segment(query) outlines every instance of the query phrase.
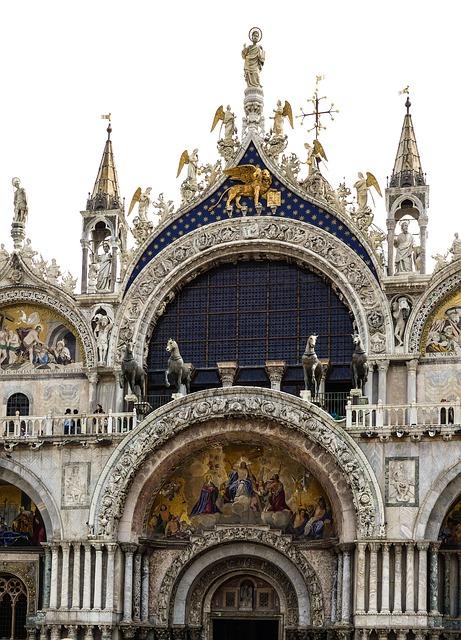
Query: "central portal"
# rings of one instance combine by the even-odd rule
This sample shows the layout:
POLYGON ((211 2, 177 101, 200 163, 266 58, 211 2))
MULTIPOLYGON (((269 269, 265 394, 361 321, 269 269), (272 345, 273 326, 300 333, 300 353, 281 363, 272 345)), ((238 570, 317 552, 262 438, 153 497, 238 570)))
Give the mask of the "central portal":
POLYGON ((245 619, 215 619, 213 622, 213 640, 278 640, 279 636, 279 624, 277 620, 245 619))

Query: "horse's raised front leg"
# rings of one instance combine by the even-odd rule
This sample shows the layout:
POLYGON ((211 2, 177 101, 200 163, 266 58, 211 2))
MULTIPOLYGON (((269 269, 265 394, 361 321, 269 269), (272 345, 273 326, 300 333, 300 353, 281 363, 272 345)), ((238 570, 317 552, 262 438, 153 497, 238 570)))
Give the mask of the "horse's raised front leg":
POLYGON ((170 387, 170 384, 168 376, 168 370, 165 370, 165 385, 166 387, 170 387))
POLYGON ((307 367, 303 366, 304 379, 305 389, 307 391, 309 390, 308 381, 308 376, 307 367))

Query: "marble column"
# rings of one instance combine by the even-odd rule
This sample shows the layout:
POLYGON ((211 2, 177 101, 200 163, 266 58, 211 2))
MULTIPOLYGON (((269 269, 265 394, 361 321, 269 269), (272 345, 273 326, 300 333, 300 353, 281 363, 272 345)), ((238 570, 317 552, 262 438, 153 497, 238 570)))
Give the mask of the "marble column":
MULTIPOLYGON (((97 385, 99 378, 98 373, 94 371, 90 371, 87 373, 88 383, 88 413, 93 413, 96 408, 96 397, 97 385)), ((91 432, 92 428, 92 424, 88 422, 87 427, 87 432, 91 432)))
POLYGON ((82 249, 82 264, 81 287, 81 293, 87 293, 88 283, 88 254, 90 245, 88 240, 81 239, 80 241, 82 249))
POLYGON ((139 550, 134 556, 133 589, 133 621, 139 623, 141 618, 140 619, 141 607, 141 574, 142 554, 139 550))
POLYGON ((102 559, 103 549, 101 543, 94 543, 95 553, 95 565, 94 588, 94 599, 93 608, 100 610, 102 607, 102 559))
POLYGON ((461 553, 458 552, 457 555, 458 578, 458 593, 457 612, 457 616, 461 618, 461 553))
POLYGON ((80 561, 81 545, 80 541, 73 544, 73 552, 74 556, 73 567, 73 573, 72 596, 72 603, 71 607, 75 610, 80 608, 80 561))
POLYGON ((430 562, 429 575, 430 597, 429 595, 430 603, 430 615, 439 615, 438 608, 438 555, 440 543, 436 542, 430 543, 430 562))
POLYGON ((394 587, 394 603, 393 614, 399 614, 402 612, 401 599, 401 588, 402 566, 402 550, 401 543, 395 543, 394 547, 395 557, 394 570, 395 574, 394 587))
POLYGON ((390 610, 390 581, 389 558, 389 551, 390 545, 385 541, 382 545, 382 577, 381 584, 382 582, 381 601, 381 613, 385 614, 389 614, 390 610))
POLYGON ((265 361, 265 369, 268 375, 272 389, 280 391, 281 389, 281 385, 284 373, 286 369, 286 361, 265 361))
POLYGON ((364 390, 364 394, 370 404, 373 404, 373 388, 374 370, 375 362, 369 360, 368 363, 369 370, 367 380, 365 384, 364 390))
POLYGON ((150 565, 150 557, 148 553, 144 553, 142 560, 141 597, 141 621, 145 623, 148 619, 149 605, 149 587, 150 565))
POLYGON ((413 541, 406 544, 406 613, 410 615, 414 614, 415 610, 414 603, 414 545, 413 541))
POLYGON ((418 613, 425 614, 427 613, 427 551, 430 545, 426 542, 418 542, 417 545, 419 554, 418 561, 419 570, 418 587, 418 607, 417 609, 418 613))
POLYGON ((385 404, 387 403, 387 374, 389 366, 389 360, 379 360, 378 363, 378 400, 385 404))
POLYGON ((137 548, 137 546, 133 544, 126 544, 122 546, 125 557, 124 586, 124 599, 123 622, 132 622, 132 609, 133 587, 133 555, 137 548))
POLYGON ((450 616, 451 612, 451 600, 450 596, 451 586, 451 556, 449 552, 443 553, 444 561, 444 616, 450 616))
POLYGON ((60 609, 68 609, 69 603, 68 604, 69 596, 69 556, 70 546, 69 542, 61 542, 62 554, 62 560, 61 583, 61 594, 60 609))
POLYGON ((369 543, 370 555, 369 580, 369 603, 368 612, 371 614, 377 614, 377 555, 379 544, 375 542, 369 543))
POLYGON ((387 243, 388 245, 388 275, 390 276, 394 275, 395 271, 394 252, 394 243, 396 223, 395 219, 389 217, 386 222, 387 223, 388 235, 387 243))
POLYGON ((107 561, 106 584, 106 590, 105 609, 112 610, 114 605, 114 569, 115 553, 117 548, 117 544, 112 543, 106 544, 107 554, 107 561))
POLYGON ((58 572, 59 550, 59 545, 56 543, 51 543, 51 569, 50 592, 50 609, 57 609, 58 584, 58 572))
POLYGON ((366 544, 360 541, 357 545, 357 564, 356 609, 356 614, 365 614, 365 564, 366 544))
POLYGON ((91 609, 91 568, 92 564, 91 559, 91 543, 84 543, 84 571, 83 594, 83 602, 82 609, 91 609))
POLYGON ((50 545, 47 543, 42 543, 44 550, 44 580, 43 603, 43 608, 45 609, 49 608, 50 600, 51 573, 51 554, 50 545))
POLYGON ((351 551, 348 549, 343 549, 343 568, 342 591, 342 604, 341 621, 344 623, 349 623, 350 617, 351 591, 351 551))
MULTIPOLYGON (((418 361, 415 359, 411 359, 413 360, 406 361, 407 371, 407 403, 411 405, 415 405, 417 398, 417 369, 418 361)), ((409 414, 407 417, 409 424, 412 425, 417 423, 417 411, 415 406, 411 406, 409 410, 409 414)))
POLYGON ((337 608, 336 617, 337 621, 340 621, 342 617, 342 602, 343 580, 343 564, 342 551, 338 549, 336 550, 337 558, 337 585, 336 583, 337 591, 337 608))
POLYGON ((427 216, 422 216, 419 218, 420 238, 420 245, 421 249, 420 260, 421 267, 419 272, 422 274, 426 274, 426 252, 427 230, 427 216))
POLYGON ((39 640, 48 640, 48 628, 45 624, 40 627, 40 631, 39 640))

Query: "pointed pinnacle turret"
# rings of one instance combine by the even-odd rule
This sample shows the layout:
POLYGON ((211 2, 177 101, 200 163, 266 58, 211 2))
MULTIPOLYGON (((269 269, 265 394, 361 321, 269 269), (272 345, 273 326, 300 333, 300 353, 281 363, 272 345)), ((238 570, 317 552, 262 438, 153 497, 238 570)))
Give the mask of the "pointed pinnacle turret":
POLYGON ((393 187, 425 186, 425 176, 422 170, 421 161, 417 146, 416 138, 410 112, 411 103, 408 95, 405 103, 406 111, 398 148, 395 160, 393 172, 388 186, 393 187))
POLYGON ((110 138, 112 130, 109 116, 102 116, 109 119, 109 123, 107 129, 108 136, 105 145, 97 176, 92 193, 89 197, 87 203, 87 211, 100 210, 109 210, 121 208, 121 204, 120 193, 116 169, 113 155, 112 142, 110 138))

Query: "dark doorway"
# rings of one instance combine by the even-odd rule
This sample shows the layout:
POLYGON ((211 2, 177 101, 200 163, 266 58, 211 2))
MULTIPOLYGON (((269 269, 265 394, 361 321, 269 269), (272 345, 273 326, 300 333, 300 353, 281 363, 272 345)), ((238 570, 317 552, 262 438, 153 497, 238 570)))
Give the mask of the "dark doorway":
POLYGON ((221 619, 213 621, 213 640, 278 640, 278 630, 279 624, 277 620, 237 619, 231 619, 229 620, 221 619))

